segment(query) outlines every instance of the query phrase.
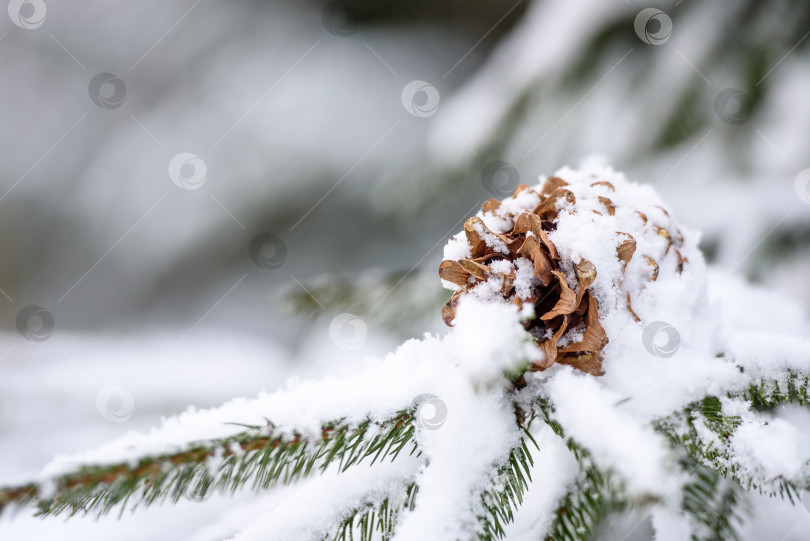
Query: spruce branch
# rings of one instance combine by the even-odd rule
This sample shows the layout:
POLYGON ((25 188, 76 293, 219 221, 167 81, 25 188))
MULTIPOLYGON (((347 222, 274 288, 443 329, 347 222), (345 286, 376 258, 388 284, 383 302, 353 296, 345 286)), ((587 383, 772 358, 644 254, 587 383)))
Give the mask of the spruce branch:
POLYGON ((321 541, 354 541, 356 534, 359 541, 373 541, 379 531, 380 541, 389 541, 393 536, 401 510, 414 510, 416 496, 418 492, 418 485, 410 482, 405 489, 404 498, 393 496, 386 497, 379 503, 368 502, 355 509, 337 525, 333 535, 325 535, 321 541))
POLYGON ((253 427, 231 437, 194 443, 187 449, 174 453, 142 458, 135 466, 125 463, 100 466, 82 466, 79 470, 54 479, 55 489, 52 494, 41 496, 36 484, 0 490, 0 509, 5 505, 35 501, 38 515, 57 515, 68 511, 72 515, 94 511, 100 516, 121 504, 121 513, 132 498, 132 507, 142 504, 146 506, 169 499, 175 503, 183 496, 200 500, 213 491, 224 493, 233 492, 249 484, 253 490, 266 489, 277 484, 290 484, 314 473, 321 473, 335 463, 341 472, 370 458, 370 463, 389 458, 393 460, 410 445, 410 454, 418 451, 414 438, 413 411, 403 410, 383 422, 362 421, 358 424, 342 420, 323 424, 319 435, 307 436, 298 432, 281 433, 272 427, 253 427))
POLYGON ((727 481, 714 470, 701 464, 692 457, 687 455, 682 465, 693 472, 692 480, 684 487, 682 508, 703 530, 700 535, 694 535, 695 541, 737 541, 741 539, 738 528, 750 510, 744 496, 744 490, 736 483, 727 481))
MULTIPOLYGON (((565 438, 561 425, 553 418, 553 407, 547 399, 540 399, 537 403, 540 414, 557 434, 565 439, 567 445, 578 462, 579 470, 575 481, 557 509, 554 522, 549 533, 548 540, 589 541, 599 524, 608 513, 621 511, 636 505, 644 505, 656 502, 657 498, 645 498, 633 501, 626 497, 620 482, 611 471, 599 468, 588 450, 571 438, 565 438)), ((676 451, 682 454, 680 466, 682 470, 692 472, 690 479, 682 489, 681 505, 684 512, 691 516, 700 530, 692 535, 695 541, 739 540, 738 527, 747 511, 743 490, 738 484, 726 481, 715 469, 705 466, 687 449, 683 441, 675 437, 672 427, 660 422, 654 423, 654 429, 667 435, 676 451)), ((739 422, 738 418, 722 415, 722 406, 719 400, 713 397, 708 397, 699 403, 701 411, 705 412, 708 421, 715 430, 726 432, 733 430, 739 422)))
POLYGON ((539 450, 537 443, 529 431, 530 420, 526 427, 521 427, 524 433, 518 445, 511 450, 507 460, 499 469, 492 486, 481 494, 481 502, 483 511, 478 517, 481 529, 477 536, 478 541, 491 541, 504 538, 505 534, 504 525, 514 522, 514 515, 522 504, 526 492, 532 480, 530 468, 535 464, 526 440, 539 450))
MULTIPOLYGON (((701 400, 690 404, 680 412, 658 420, 654 424, 656 429, 669 437, 673 444, 684 449, 698 463, 709 467, 723 477, 731 480, 746 490, 754 489, 773 495, 777 494, 794 502, 800 490, 808 486, 807 479, 787 479, 780 477, 773 479, 760 479, 741 469, 730 448, 731 441, 743 420, 738 416, 724 413, 721 399, 715 396, 708 396, 701 400)), ((742 390, 727 393, 727 398, 747 402, 751 409, 764 410, 787 404, 808 405, 808 377, 790 370, 782 380, 762 379, 742 390)))
POLYGON ((559 437, 563 439, 578 463, 578 472, 572 485, 560 502, 555 512, 553 521, 547 533, 546 541, 588 541, 609 510, 621 510, 627 505, 623 497, 621 487, 614 481, 611 472, 600 469, 592 458, 589 451, 573 439, 565 436, 562 426, 553 416, 554 408, 549 399, 542 397, 535 401, 538 414, 559 437))
POLYGON ((767 379, 762 379, 741 392, 730 394, 729 397, 738 397, 750 401, 753 407, 759 409, 774 408, 780 405, 793 404, 804 406, 810 403, 810 376, 789 369, 783 380, 767 379))
POLYGON ((592 460, 585 458, 586 453, 580 451, 579 464, 579 471, 573 485, 565 496, 555 512, 555 517, 547 537, 547 541, 589 541, 591 537, 608 510, 608 501, 614 501, 614 507, 618 508, 622 507, 615 495, 610 495, 609 485, 610 479, 609 475, 601 471, 592 460))

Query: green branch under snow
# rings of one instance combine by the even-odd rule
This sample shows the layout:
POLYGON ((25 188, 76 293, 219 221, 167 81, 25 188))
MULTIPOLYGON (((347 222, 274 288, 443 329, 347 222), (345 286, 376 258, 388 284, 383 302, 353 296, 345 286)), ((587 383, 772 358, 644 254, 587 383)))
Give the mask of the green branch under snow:
MULTIPOLYGON (((295 432, 280 432, 271 426, 251 428, 227 438, 196 443, 174 453, 142 458, 138 463, 82 467, 77 471, 51 480, 55 488, 51 495, 41 495, 35 483, 12 489, 0 489, 0 507, 34 501, 40 515, 71 514, 97 512, 100 516, 117 507, 148 505, 169 499, 176 502, 181 498, 202 499, 214 491, 232 492, 248 485, 255 490, 291 483, 336 464, 340 472, 363 461, 394 460, 404 449, 412 454, 418 452, 415 436, 414 411, 404 409, 386 421, 353 423, 342 420, 322 425, 320 434, 306 435, 295 432)), ((709 538, 735 539, 741 519, 742 489, 757 485, 739 473, 723 445, 707 444, 697 424, 717 435, 718 441, 727 442, 741 424, 740 417, 723 412, 723 401, 715 397, 707 397, 676 414, 654 422, 656 430, 668 436, 676 451, 682 447, 681 467, 691 478, 682 490, 682 509, 709 538)), ((533 400, 532 418, 537 416, 563 438, 579 465, 579 472, 558 507, 548 533, 548 539, 582 541, 589 539, 607 513, 633 506, 651 504, 655 499, 630 499, 623 493, 622 482, 610 469, 602 468, 585 448, 563 433, 563 428, 554 417, 554 407, 548 399, 533 400)), ((491 488, 482 493, 477 540, 490 541, 505 537, 504 525, 512 522, 532 481, 531 466, 535 465, 526 440, 537 446, 527 428, 523 427, 525 435, 498 469, 491 488)), ((392 495, 380 501, 366 501, 344 518, 326 540, 392 538, 400 513, 414 508, 418 485, 411 482, 402 496, 392 495)), ((762 409, 786 403, 808 404, 808 377, 792 373, 783 382, 763 381, 728 396, 762 409)), ((790 480, 778 480, 782 495, 793 499, 797 486, 790 480)))
MULTIPOLYGON (((611 470, 600 467, 588 450, 573 439, 564 435, 562 427, 553 416, 554 408, 548 400, 542 398, 535 402, 539 412, 549 426, 564 440, 578 462, 578 474, 557 508, 546 538, 550 541, 588 541, 608 514, 661 501, 656 497, 630 498, 625 492, 621 479, 611 470)), ((725 481, 717 471, 704 465, 693 455, 678 448, 677 444, 683 445, 683 441, 671 438, 675 451, 683 454, 680 464, 680 469, 688 474, 689 480, 681 489, 681 510, 690 517, 698 529, 694 533, 694 540, 739 540, 738 529, 746 512, 743 495, 744 490, 739 484, 725 481)), ((657 422, 655 428, 671 436, 665 424, 657 422)))
POLYGON ((552 541, 588 541, 610 508, 619 509, 625 507, 624 499, 620 496, 621 488, 615 484, 611 473, 599 468, 587 450, 571 438, 565 436, 562 426, 553 416, 554 409, 549 399, 541 398, 535 402, 540 416, 557 435, 564 440, 568 448, 577 460, 578 472, 575 479, 556 509, 552 523, 548 530, 546 539, 552 541))
POLYGON ((383 541, 389 541, 393 536, 399 515, 404 510, 413 511, 415 504, 416 496, 419 490, 417 483, 409 483, 405 490, 404 498, 398 498, 390 496, 377 503, 371 502, 362 505, 355 509, 345 518, 340 522, 332 535, 324 536, 321 541, 354 541, 357 534, 358 541, 373 541, 378 531, 383 541))
POLYGON ((738 397, 750 401, 754 408, 771 408, 785 404, 797 404, 803 406, 810 404, 810 376, 799 373, 793 370, 788 370, 783 380, 763 379, 739 393, 731 393, 729 397, 738 397))
POLYGON ((342 471, 369 458, 371 463, 388 458, 394 460, 406 447, 410 453, 417 452, 412 411, 403 410, 384 422, 374 423, 368 420, 355 424, 341 420, 323 425, 319 435, 307 436, 300 433, 280 433, 271 427, 254 427, 228 438, 195 443, 178 452, 141 458, 135 465, 125 463, 101 466, 83 466, 77 471, 51 480, 55 487, 51 495, 41 495, 37 483, 9 489, 0 489, 0 509, 6 505, 35 501, 39 515, 54 515, 66 512, 71 514, 95 512, 102 516, 118 505, 124 509, 129 501, 135 507, 169 499, 176 502, 182 497, 201 500, 214 491, 233 492, 249 484, 254 490, 267 488, 276 484, 288 484, 317 472, 322 472, 334 464, 342 471))
MULTIPOLYGON (((526 440, 540 450, 527 428, 523 428, 525 435, 517 446, 511 450, 507 459, 499 468, 490 488, 480 494, 482 510, 478 516, 479 530, 473 537, 478 541, 492 541, 504 539, 506 533, 503 526, 514 521, 515 514, 521 505, 532 480, 530 468, 535 464, 526 440)), ((357 539, 361 541, 371 541, 378 532, 383 541, 392 539, 400 513, 404 510, 413 511, 419 487, 416 483, 411 483, 407 487, 403 498, 387 497, 380 502, 373 502, 360 505, 341 521, 332 535, 324 537, 322 541, 345 541, 357 539)))
POLYGON ((504 525, 514 522, 514 515, 523 503, 524 496, 532 480, 530 468, 535 464, 527 443, 527 438, 539 451, 539 447, 530 433, 528 427, 521 427, 525 435, 520 441, 518 445, 510 451, 507 461, 500 467, 491 487, 481 494, 481 503, 484 511, 477 517, 481 528, 476 538, 480 541, 491 541, 504 538, 505 534, 504 525))
POLYGON ((693 537, 698 540, 714 541, 720 539, 728 541, 737 541, 741 538, 738 529, 748 512, 743 489, 736 483, 725 480, 714 470, 699 463, 692 457, 686 457, 683 468, 692 472, 691 479, 683 489, 683 510, 692 517, 699 530, 693 537))
MULTIPOLYGON (((800 478, 791 479, 780 476, 769 479, 758 477, 740 466, 732 448, 734 436, 745 421, 740 415, 724 411, 723 400, 715 396, 709 396, 688 406, 682 411, 655 422, 656 429, 667 435, 673 443, 683 448, 697 461, 748 490, 752 488, 788 499, 792 502, 800 490, 808 486, 808 480, 800 478)), ((763 379, 740 391, 728 393, 726 398, 746 406, 752 411, 773 409, 777 406, 789 404, 808 405, 809 377, 790 370, 782 380, 763 379)))

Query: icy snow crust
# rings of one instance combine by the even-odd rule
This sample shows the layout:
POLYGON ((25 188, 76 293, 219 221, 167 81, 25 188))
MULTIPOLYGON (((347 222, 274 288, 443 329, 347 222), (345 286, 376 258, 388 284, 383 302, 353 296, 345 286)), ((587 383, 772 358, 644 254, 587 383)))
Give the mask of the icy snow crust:
MULTIPOLYGON (((623 175, 593 161, 579 170, 564 168, 555 173, 576 196, 580 212, 560 212, 556 231, 549 234, 570 273, 580 257, 590 260, 599 272, 592 289, 599 303, 601 321, 611 342, 604 348, 604 376, 595 377, 556 365, 546 371, 527 375, 528 386, 520 395, 548 395, 566 433, 588 448, 598 463, 620 474, 632 494, 659 496, 665 503, 654 512, 654 522, 662 528, 677 528, 681 517, 670 496, 685 481, 670 467, 673 459, 663 436, 651 430, 650 421, 670 414, 707 395, 724 396, 764 377, 779 380, 787 369, 810 374, 810 341, 794 336, 808 324, 794 304, 764 294, 727 275, 708 272, 697 246, 699 234, 670 219, 652 188, 628 182, 623 175), (631 208, 645 213, 651 221, 676 227, 684 237, 682 252, 689 262, 680 273, 663 254, 667 240, 648 231, 631 208), (668 357, 653 355, 644 344, 643 333, 648 324, 659 321, 672 325, 680 336, 676 352, 668 357), (617 230, 634 236, 638 247, 624 278, 616 252, 617 230), (647 270, 639 253, 658 259, 660 269, 657 281, 641 280, 647 270), (596 214, 599 194, 609 197, 617 206, 616 215, 596 214), (639 321, 634 320, 622 299, 630 292, 639 321), (611 182, 615 191, 591 185, 596 179, 611 182), (756 325, 746 314, 757 311, 756 325)), ((246 540, 265 538, 308 539, 370 496, 380 500, 414 480, 420 485, 415 511, 402 513, 396 540, 430 539, 439 541, 460 539, 474 529, 480 504, 476 493, 489 485, 493 469, 519 440, 509 384, 501 374, 541 355, 523 329, 517 309, 495 293, 491 299, 462 297, 452 329, 443 337, 427 334, 420 340, 410 340, 383 359, 368 359, 363 369, 348 377, 290 381, 286 389, 252 399, 240 398, 212 410, 191 410, 167 420, 149 434, 132 433, 99 449, 55 460, 43 473, 44 481, 84 464, 110 464, 178 450, 190 442, 233 435, 243 429, 230 423, 263 424, 268 417, 280 428, 318 434, 321 423, 338 418, 382 420, 411 403, 416 396, 429 392, 447 404, 447 421, 437 430, 418 429, 417 436, 423 454, 397 465, 377 466, 346 477, 320 478, 303 485, 288 504, 289 512, 272 511, 236 538, 246 540), (319 517, 311 524, 297 512, 317 493, 319 517)), ((723 401, 725 411, 742 416, 743 427, 729 444, 738 467, 765 480, 806 473, 807 455, 796 429, 788 421, 763 419, 731 400, 723 401)), ((535 453, 534 481, 514 524, 508 526, 509 539, 533 539, 542 534, 552 519, 547 510, 564 492, 577 469, 569 451, 543 423, 535 423, 533 431, 542 448, 535 453)), ((444 258, 468 258, 470 249, 462 233, 448 241, 444 258)), ((500 210, 534 208, 536 195, 525 193, 505 200, 500 210)), ((512 228, 503 215, 480 213, 484 223, 495 233, 512 228)), ((518 281, 529 288, 532 270, 517 261, 518 281)))

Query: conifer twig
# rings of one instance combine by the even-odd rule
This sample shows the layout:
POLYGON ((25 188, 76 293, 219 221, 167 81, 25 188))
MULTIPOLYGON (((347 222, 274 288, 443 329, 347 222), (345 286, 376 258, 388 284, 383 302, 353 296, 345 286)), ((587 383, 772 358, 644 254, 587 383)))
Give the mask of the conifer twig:
POLYGON ((54 515, 69 511, 71 515, 96 511, 101 516, 122 503, 122 512, 128 501, 133 498, 133 508, 140 504, 147 505, 170 498, 176 503, 181 497, 200 499, 207 497, 212 491, 233 492, 250 483, 254 490, 265 489, 277 484, 287 484, 317 472, 322 472, 335 463, 341 472, 371 456, 371 463, 388 458, 394 459, 410 443, 410 453, 417 452, 414 436, 413 413, 403 409, 387 420, 377 423, 367 420, 358 424, 340 420, 324 424, 318 436, 306 436, 300 433, 279 433, 271 427, 254 427, 230 437, 194 443, 186 449, 170 454, 144 457, 134 466, 127 463, 98 466, 83 466, 76 471, 53 479, 56 488, 51 495, 40 495, 38 484, 34 483, 12 488, 0 488, 0 510, 5 506, 36 501, 37 515, 54 515))
POLYGON ((414 511, 415 501, 419 488, 416 483, 412 482, 407 485, 402 496, 388 496, 378 503, 366 503, 355 509, 335 527, 334 535, 325 535, 321 541, 354 541, 356 533, 359 541, 373 541, 378 531, 382 541, 390 541, 394 533, 400 512, 404 510, 414 511))

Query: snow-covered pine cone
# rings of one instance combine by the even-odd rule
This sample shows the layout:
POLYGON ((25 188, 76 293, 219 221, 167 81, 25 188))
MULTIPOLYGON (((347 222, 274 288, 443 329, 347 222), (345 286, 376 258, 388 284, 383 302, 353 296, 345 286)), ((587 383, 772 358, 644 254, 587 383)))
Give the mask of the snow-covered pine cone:
POLYGON ((520 184, 511 196, 501 201, 488 199, 480 212, 466 221, 463 231, 449 241, 439 271, 443 285, 455 292, 442 310, 443 320, 451 326, 458 301, 465 294, 489 301, 509 301, 527 312, 526 328, 537 340, 545 357, 531 366, 534 371, 544 370, 556 363, 565 364, 594 375, 602 375, 602 350, 610 340, 600 320, 600 310, 621 308, 636 321, 640 320, 632 305, 632 295, 643 294, 645 284, 656 280, 663 264, 680 276, 689 260, 682 253, 684 236, 661 205, 645 205, 647 213, 622 204, 620 200, 632 200, 639 190, 649 189, 618 179, 620 187, 634 193, 620 198, 614 183, 591 173, 583 183, 581 172, 571 171, 580 180, 574 186, 559 176, 553 176, 534 187, 520 184), (595 290, 593 286, 602 269, 583 256, 590 251, 602 256, 594 258, 606 267, 608 283, 595 290), (612 226, 621 229, 609 233, 609 246, 604 246, 605 238, 583 239, 593 227, 601 229, 612 226), (565 254, 558 250, 554 238, 566 246, 565 254))

